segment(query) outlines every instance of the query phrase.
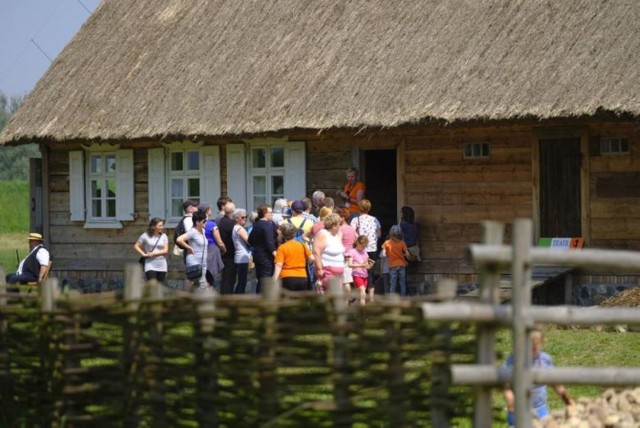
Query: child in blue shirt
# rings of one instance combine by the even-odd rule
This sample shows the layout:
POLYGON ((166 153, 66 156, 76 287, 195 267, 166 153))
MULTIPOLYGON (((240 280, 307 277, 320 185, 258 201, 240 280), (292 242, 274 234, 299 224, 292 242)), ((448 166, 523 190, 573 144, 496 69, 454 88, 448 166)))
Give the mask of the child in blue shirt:
MULTIPOLYGON (((543 333, 541 329, 534 329, 530 335, 532 343, 533 362, 532 367, 541 368, 554 367, 552 357, 547 353, 542 351, 543 333)), ((547 401, 547 387, 543 384, 534 384, 532 392, 532 408, 535 413, 537 418, 540 419, 548 415, 549 411, 547 401)), ((504 391, 504 397, 507 404, 507 420, 509 427, 513 427, 515 423, 514 410, 514 395, 512 389, 506 388, 504 391)), ((567 406, 574 404, 563 385, 555 385, 554 388, 556 392, 567 406)), ((503 367, 513 368, 513 354, 511 354, 504 363, 503 367)))

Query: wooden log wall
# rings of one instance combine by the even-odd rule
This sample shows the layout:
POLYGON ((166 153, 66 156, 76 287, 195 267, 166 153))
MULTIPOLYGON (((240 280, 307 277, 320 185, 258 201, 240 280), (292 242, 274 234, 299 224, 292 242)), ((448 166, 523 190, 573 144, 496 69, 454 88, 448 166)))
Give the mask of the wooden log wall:
MULTIPOLYGON (((297 131, 288 135, 289 140, 306 142, 307 194, 320 189, 333 198, 337 187, 344 185, 344 171, 358 161, 358 150, 397 149, 400 157, 398 185, 403 203, 414 208, 420 228, 420 242, 424 261, 414 273, 435 279, 443 274, 455 274, 460 281, 475 280, 475 270, 464 260, 463 253, 468 244, 479 242, 479 223, 484 220, 507 222, 506 239, 510 239, 510 223, 514 218, 535 217, 537 213, 534 179, 534 129, 541 126, 540 122, 504 123, 491 125, 413 126, 389 130, 371 130, 297 131), (491 153, 489 159, 463 159, 464 142, 489 142, 491 153)), ((49 196, 48 217, 55 260, 54 270, 62 277, 87 270, 94 274, 98 271, 119 275, 124 262, 137 259, 131 246, 147 225, 148 196, 147 148, 155 146, 155 142, 122 143, 123 148, 134 147, 136 211, 139 217, 119 230, 89 230, 69 221, 69 198, 68 151, 80 149, 80 145, 54 144, 49 147, 49 196)), ((591 149, 587 161, 589 201, 586 205, 587 246, 603 248, 640 249, 640 160, 640 144, 637 127, 634 123, 591 122, 576 123, 584 127, 591 140, 590 148, 598 147, 599 137, 622 137, 630 141, 631 153, 627 155, 602 155, 591 149)), ((208 139, 206 144, 220 144, 222 193, 226 192, 226 144, 234 141, 208 139)), ((180 260, 170 257, 170 274, 179 270, 180 260)), ((556 121, 548 126, 575 125, 576 121, 556 121)))
POLYGON ((640 134, 637 124, 626 123, 620 124, 594 123, 589 126, 590 146, 589 166, 590 170, 589 184, 590 196, 590 223, 591 239, 588 245, 595 248, 602 248, 640 250, 640 134), (599 137, 625 138, 629 141, 630 154, 600 154, 599 149, 599 137))

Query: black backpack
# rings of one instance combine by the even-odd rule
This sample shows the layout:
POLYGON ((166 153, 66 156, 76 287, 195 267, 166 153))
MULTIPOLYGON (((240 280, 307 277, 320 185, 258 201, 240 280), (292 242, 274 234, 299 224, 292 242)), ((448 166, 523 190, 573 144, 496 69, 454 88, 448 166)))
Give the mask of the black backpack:
POLYGON ((177 244, 177 238, 186 232, 184 221, 187 216, 186 215, 181 218, 174 231, 174 234, 173 239, 175 244, 177 244))

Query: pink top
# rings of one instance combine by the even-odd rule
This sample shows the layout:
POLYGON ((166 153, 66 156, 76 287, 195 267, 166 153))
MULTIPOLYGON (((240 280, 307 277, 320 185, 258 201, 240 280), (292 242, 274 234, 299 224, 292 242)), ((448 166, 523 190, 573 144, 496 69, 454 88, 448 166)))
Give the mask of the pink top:
MULTIPOLYGON (((355 248, 351 248, 350 250, 346 251, 346 254, 351 257, 352 264, 356 264, 368 262, 368 253, 365 251, 359 251, 355 248)), ((352 271, 352 276, 363 277, 367 277, 368 275, 367 269, 363 267, 354 267, 352 271)))
POLYGON ((355 229, 351 226, 347 224, 340 225, 340 230, 342 233, 342 242, 345 248, 345 252, 347 252, 354 247, 354 243, 357 237, 355 229))

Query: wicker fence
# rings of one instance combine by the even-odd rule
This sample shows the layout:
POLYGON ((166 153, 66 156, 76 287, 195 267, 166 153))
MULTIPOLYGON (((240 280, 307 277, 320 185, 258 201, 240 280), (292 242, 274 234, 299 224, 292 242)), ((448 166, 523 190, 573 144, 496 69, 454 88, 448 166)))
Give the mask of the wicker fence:
POLYGON ((57 280, 51 278, 42 288, 41 296, 20 296, 7 290, 1 266, 0 270, 0 426, 261 426, 304 427, 327 426, 448 426, 452 416, 471 417, 473 392, 469 387, 452 387, 449 382, 451 364, 473 363, 475 356, 475 334, 470 323, 426 321, 419 301, 384 298, 364 307, 349 306, 339 287, 325 296, 305 295, 286 296, 275 285, 261 296, 236 296, 194 295, 167 289, 156 283, 142 284, 140 267, 131 265, 125 269, 126 285, 124 293, 57 296, 57 280))

